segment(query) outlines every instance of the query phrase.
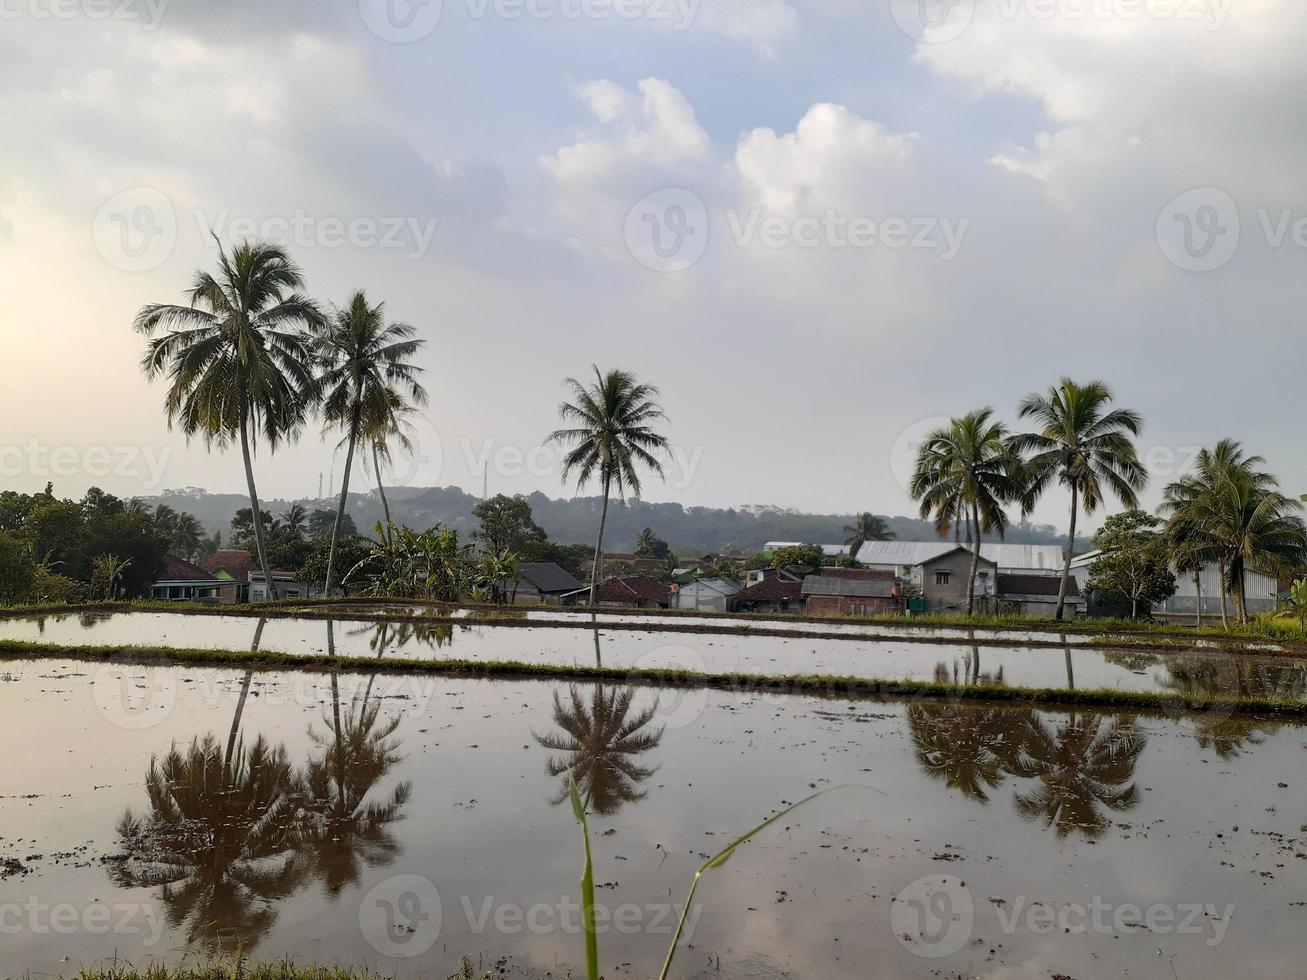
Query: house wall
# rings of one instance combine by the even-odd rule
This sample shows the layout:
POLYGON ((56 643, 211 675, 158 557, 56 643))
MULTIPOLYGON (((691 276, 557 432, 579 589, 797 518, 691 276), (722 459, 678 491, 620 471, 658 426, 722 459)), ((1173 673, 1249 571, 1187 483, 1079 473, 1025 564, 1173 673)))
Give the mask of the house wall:
MULTIPOLYGON (((1056 596, 1004 596, 999 599, 997 606, 999 612, 1008 615, 1020 615, 1041 618, 1054 618, 1057 603, 1056 596)), ((1071 618, 1083 610, 1083 600, 1077 596, 1067 596, 1066 601, 1066 616, 1071 618)))
MULTIPOLYGON (((972 556, 962 551, 942 557, 920 567, 920 578, 918 583, 923 596, 927 598, 931 612, 965 609, 972 556), (937 585, 936 572, 949 572, 949 582, 945 585, 937 585)), ((976 583, 976 595, 981 596, 993 594, 995 585, 995 567, 981 560, 976 583)))
POLYGON ((732 597, 716 590, 705 587, 697 583, 691 583, 682 586, 676 593, 673 604, 674 608, 700 611, 721 612, 730 611, 732 597))
POLYGON ((862 616, 901 612, 901 600, 888 597, 866 597, 810 595, 805 598, 805 612, 810 615, 851 616, 862 616))

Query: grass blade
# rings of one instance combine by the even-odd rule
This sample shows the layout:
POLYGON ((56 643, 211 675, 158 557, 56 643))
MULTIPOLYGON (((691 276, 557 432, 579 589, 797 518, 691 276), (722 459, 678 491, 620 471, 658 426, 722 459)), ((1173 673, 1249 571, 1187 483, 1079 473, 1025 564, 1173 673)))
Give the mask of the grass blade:
POLYGON ((574 813, 582 829, 584 853, 584 862, 581 880, 581 895, 586 948, 587 974, 588 980, 600 980, 595 914, 593 869, 588 826, 584 805, 582 801, 573 776, 569 773, 569 793, 574 813))

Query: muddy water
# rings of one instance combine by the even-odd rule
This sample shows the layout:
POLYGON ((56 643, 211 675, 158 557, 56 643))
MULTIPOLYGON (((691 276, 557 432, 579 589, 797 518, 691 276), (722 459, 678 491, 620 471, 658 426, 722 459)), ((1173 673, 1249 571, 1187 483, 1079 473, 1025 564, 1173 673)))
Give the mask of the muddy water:
POLYGON ((300 655, 330 652, 345 656, 516 661, 543 664, 683 669, 751 674, 821 674, 885 679, 999 684, 1030 688, 1108 689, 1274 697, 1287 700, 1307 700, 1307 659, 1198 652, 1165 655, 1095 648, 1082 642, 1059 649, 979 645, 951 640, 928 644, 877 640, 759 637, 584 628, 526 627, 277 619, 264 621, 243 617, 190 616, 172 613, 123 613, 0 619, 0 638, 64 644, 139 644, 237 650, 252 647, 300 655))
POLYGON ((462 954, 536 978, 584 967, 577 909, 580 843, 558 773, 573 765, 590 806, 605 976, 654 976, 694 868, 757 820, 819 789, 856 783, 793 813, 705 877, 673 975, 698 978, 1063 977, 1302 978, 1300 935, 1307 918, 1307 729, 1221 716, 1150 717, 922 702, 842 701, 551 683, 105 665, 42 659, 0 664, 0 716, 5 748, 0 790, 0 973, 67 974, 115 954, 135 962, 240 948, 262 959, 286 954, 414 976, 447 976, 462 954))

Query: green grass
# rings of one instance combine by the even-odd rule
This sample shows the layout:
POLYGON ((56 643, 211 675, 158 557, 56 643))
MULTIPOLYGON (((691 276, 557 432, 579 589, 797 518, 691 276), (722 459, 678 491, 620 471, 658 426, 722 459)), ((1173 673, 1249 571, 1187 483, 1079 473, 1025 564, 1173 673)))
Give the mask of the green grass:
POLYGON ((895 680, 849 676, 786 674, 764 676, 736 672, 690 671, 452 659, 427 660, 315 654, 295 655, 272 651, 232 651, 112 645, 88 646, 40 644, 21 641, 0 641, 0 661, 26 659, 68 659, 166 665, 177 664, 216 667, 254 667, 299 670, 400 674, 409 673, 475 679, 534 679, 583 681, 611 681, 668 688, 706 688, 746 694, 797 694, 844 699, 891 697, 997 701, 1030 704, 1097 706, 1138 712, 1211 711, 1291 718, 1307 718, 1307 702, 1247 697, 1192 697, 1178 694, 1101 689, 1017 688, 993 685, 961 685, 929 681, 895 680))

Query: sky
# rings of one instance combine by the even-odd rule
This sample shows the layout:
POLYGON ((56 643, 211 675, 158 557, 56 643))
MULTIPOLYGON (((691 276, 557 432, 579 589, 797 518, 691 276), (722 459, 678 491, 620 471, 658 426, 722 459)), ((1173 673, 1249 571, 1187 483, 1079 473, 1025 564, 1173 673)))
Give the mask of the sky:
MULTIPOLYGON (((774 505, 823 512, 913 513, 905 483, 920 436, 949 417, 988 405, 1015 428, 1018 400, 1067 376, 1104 380, 1147 421, 1139 446, 1152 476, 1148 506, 1200 447, 1231 435, 1262 455, 1294 496, 1307 489, 1300 402, 1307 281, 1307 6, 1298 0, 204 0, 0 0, 0 487, 77 495, 92 483, 124 496, 189 486, 244 491, 240 453, 211 451, 168 428, 161 384, 142 377, 133 314, 147 302, 179 302, 195 270, 213 268, 217 246, 253 236, 285 243, 321 301, 343 305, 357 288, 419 332, 430 404, 385 480, 394 487, 460 485, 474 492, 572 494, 547 439, 568 377, 619 366, 660 387, 673 452, 664 480, 647 480, 643 497, 705 506, 774 505)), ((315 423, 294 444, 255 460, 262 496, 310 496, 339 483, 344 459, 315 423)), ((1033 517, 1065 526, 1066 497, 1050 491, 1033 517)))

